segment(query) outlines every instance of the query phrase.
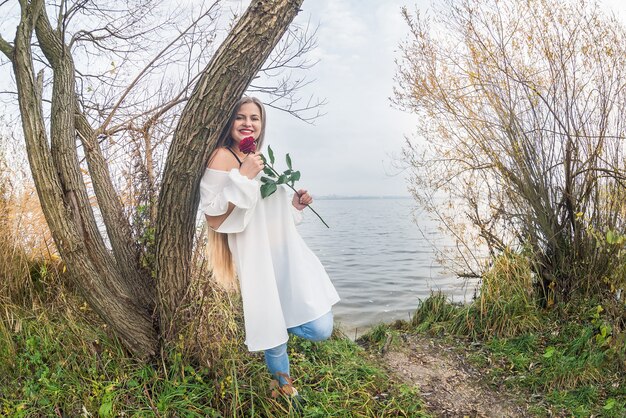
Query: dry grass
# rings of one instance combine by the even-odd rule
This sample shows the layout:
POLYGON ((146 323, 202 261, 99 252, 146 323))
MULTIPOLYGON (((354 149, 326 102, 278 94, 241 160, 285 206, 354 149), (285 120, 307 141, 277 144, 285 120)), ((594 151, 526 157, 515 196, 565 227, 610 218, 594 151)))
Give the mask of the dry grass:
POLYGON ((245 351, 243 331, 243 309, 240 294, 225 291, 214 279, 207 259, 208 255, 206 249, 207 242, 206 225, 197 236, 192 264, 195 268, 192 273, 192 281, 185 316, 190 319, 187 331, 184 336, 184 348, 188 357, 196 359, 202 365, 210 368, 232 350, 245 351))
POLYGON ((197 295, 197 300, 190 307, 192 320, 189 324, 185 347, 189 354, 200 362, 203 366, 210 367, 225 357, 225 354, 234 350, 245 350, 243 342, 243 311, 240 296, 226 292, 220 288, 211 277, 209 273, 205 275, 196 275, 196 281, 194 285, 197 290, 192 293, 197 295))
POLYGON ((537 329, 540 324, 540 314, 536 303, 533 286, 533 275, 531 266, 528 259, 524 255, 506 252, 494 260, 493 266, 484 275, 477 306, 480 310, 481 328, 487 333, 500 337, 514 336, 519 334, 537 329))
POLYGON ((537 330, 541 324, 543 314, 537 303, 537 298, 533 284, 533 274, 528 258, 523 255, 507 251, 493 259, 492 265, 482 278, 480 293, 475 301, 466 305, 456 305, 449 302, 446 296, 436 292, 420 304, 413 316, 411 324, 420 331, 430 330, 435 331, 452 330, 455 334, 469 335, 475 338, 506 338, 537 330))
POLYGON ((56 286, 60 274, 52 274, 63 270, 62 264, 57 252, 40 206, 38 198, 33 185, 29 184, 20 190, 16 190, 6 179, 7 173, 0 178, 3 183, 0 187, 0 212, 2 216, 0 220, 0 274, 2 278, 0 285, 0 298, 6 299, 24 306, 31 304, 36 297, 35 293, 43 288, 56 286))

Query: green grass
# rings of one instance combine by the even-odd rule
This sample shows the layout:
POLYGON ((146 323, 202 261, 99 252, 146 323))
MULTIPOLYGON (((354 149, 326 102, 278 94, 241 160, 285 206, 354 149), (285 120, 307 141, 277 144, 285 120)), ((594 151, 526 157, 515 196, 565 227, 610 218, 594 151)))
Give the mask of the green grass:
POLYGON ((269 378, 261 354, 251 354, 241 347, 241 340, 232 341, 232 346, 223 348, 221 356, 210 364, 199 364, 181 354, 185 350, 173 350, 152 364, 141 363, 128 357, 120 346, 97 321, 85 319, 78 310, 50 311, 39 309, 36 314, 13 307, 0 314, 0 417, 79 416, 86 414, 103 417, 131 416, 138 417, 168 416, 193 417, 262 417, 289 416, 322 417, 421 417, 426 415, 415 388, 393 382, 380 368, 371 363, 363 349, 338 334, 325 343, 314 343, 296 338, 290 341, 291 366, 296 385, 308 401, 301 415, 290 412, 288 403, 270 399, 269 378))
MULTIPOLYGON (((547 411, 564 413, 582 417, 594 415, 612 417, 626 417, 626 380, 624 376, 625 348, 599 342, 597 325, 583 315, 575 317, 565 323, 553 320, 555 315, 549 315, 546 319, 544 327, 534 334, 528 334, 506 339, 493 338, 487 341, 486 346, 492 356, 502 367, 496 370, 510 388, 522 388, 533 393, 544 393, 548 404, 547 411)), ((587 306, 587 310, 593 310, 595 306, 587 306)))
POLYGON ((489 271, 485 273, 481 283, 480 292, 473 303, 465 305, 451 304, 445 295, 438 291, 420 303, 410 322, 413 328, 418 331, 428 331, 438 333, 450 332, 478 339, 482 339, 494 336, 502 337, 513 336, 533 331, 540 327, 541 313, 535 302, 533 293, 532 272, 527 259, 520 255, 508 252, 495 258, 489 271))
MULTIPOLYGON (((500 303, 495 312, 490 312, 490 306, 475 307, 480 300, 465 306, 452 305, 440 294, 434 294, 421 304, 409 326, 410 332, 426 332, 432 335, 444 336, 448 335, 465 336, 478 343, 476 350, 465 345, 459 348, 467 353, 467 357, 475 366, 483 369, 488 381, 530 399, 533 406, 531 411, 538 416, 617 417, 626 417, 626 348, 623 331, 619 333, 609 325, 612 321, 596 301, 580 299, 544 312, 538 308, 524 307, 533 312, 530 324, 517 325, 515 332, 498 332, 499 327, 486 327, 466 326, 464 322, 475 324, 483 323, 504 324, 511 318, 502 318, 508 310, 500 303), (500 315, 498 322, 489 320, 490 315, 500 315)), ((522 322, 527 318, 522 316, 517 319, 522 322)))

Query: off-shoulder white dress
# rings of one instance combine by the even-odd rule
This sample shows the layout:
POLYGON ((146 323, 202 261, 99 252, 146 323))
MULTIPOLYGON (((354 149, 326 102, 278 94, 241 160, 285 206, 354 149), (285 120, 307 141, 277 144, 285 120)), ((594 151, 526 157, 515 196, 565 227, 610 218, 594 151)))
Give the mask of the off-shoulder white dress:
POLYGON ((227 210, 229 201, 236 207, 215 232, 228 233, 228 243, 234 259, 239 279, 243 303, 246 338, 246 343, 250 351, 258 351, 273 348, 288 341, 287 328, 295 327, 316 319, 327 313, 340 299, 320 261, 304 242, 296 228, 303 215, 294 208, 291 202, 292 192, 282 184, 275 193, 266 198, 261 198, 259 181, 262 171, 254 180, 243 176, 237 168, 228 172, 207 168, 200 185, 201 196, 199 210, 211 216, 223 215, 227 210))

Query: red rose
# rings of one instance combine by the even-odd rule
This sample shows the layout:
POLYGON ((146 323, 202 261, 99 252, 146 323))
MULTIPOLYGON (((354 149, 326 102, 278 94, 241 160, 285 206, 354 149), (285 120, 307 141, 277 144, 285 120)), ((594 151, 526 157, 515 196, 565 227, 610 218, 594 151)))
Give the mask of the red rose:
POLYGON ((242 153, 246 154, 253 153, 256 151, 256 146, 255 139, 251 136, 242 139, 239 144, 239 149, 242 153))

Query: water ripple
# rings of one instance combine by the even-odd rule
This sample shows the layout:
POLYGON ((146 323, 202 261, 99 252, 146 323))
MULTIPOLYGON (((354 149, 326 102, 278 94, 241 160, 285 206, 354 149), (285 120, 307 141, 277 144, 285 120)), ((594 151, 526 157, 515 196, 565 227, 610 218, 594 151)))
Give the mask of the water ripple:
POLYGON ((388 322, 398 319, 407 319, 420 300, 427 298, 432 290, 440 289, 457 300, 469 300, 473 292, 465 286, 462 281, 448 274, 435 261, 435 252, 430 243, 435 240, 445 246, 445 240, 434 224, 420 221, 420 229, 413 221, 412 210, 415 205, 411 199, 323 200, 317 199, 315 205, 316 209, 332 227, 328 229, 312 216, 299 226, 303 238, 321 260, 343 300, 334 309, 335 317, 349 337, 382 320, 388 322))

